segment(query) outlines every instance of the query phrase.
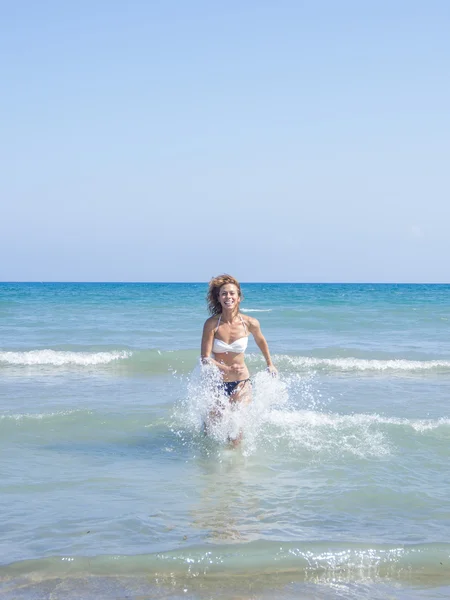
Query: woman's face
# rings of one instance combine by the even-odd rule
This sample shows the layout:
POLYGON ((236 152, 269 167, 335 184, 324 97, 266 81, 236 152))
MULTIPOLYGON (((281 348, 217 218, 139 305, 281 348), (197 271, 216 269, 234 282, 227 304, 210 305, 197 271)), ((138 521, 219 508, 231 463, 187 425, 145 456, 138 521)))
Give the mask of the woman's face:
POLYGON ((220 288, 219 295, 219 301, 223 309, 232 310, 239 306, 240 301, 239 292, 237 286, 233 284, 225 284, 220 288))

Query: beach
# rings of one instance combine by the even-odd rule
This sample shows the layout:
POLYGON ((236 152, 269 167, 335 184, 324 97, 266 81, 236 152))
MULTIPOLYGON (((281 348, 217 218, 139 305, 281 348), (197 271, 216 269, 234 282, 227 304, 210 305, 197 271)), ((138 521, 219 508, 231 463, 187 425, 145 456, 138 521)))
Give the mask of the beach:
POLYGON ((364 284, 243 284, 242 312, 259 319, 280 378, 270 378, 254 340, 249 342, 247 363, 252 376, 253 402, 244 410, 231 412, 212 435, 204 436, 203 423, 212 389, 198 362, 201 333, 206 314, 206 283, 0 283, 0 451, 2 471, 0 482, 0 597, 7 600, 130 599, 318 599, 347 598, 433 599, 450 597, 450 508, 448 474, 450 451, 450 285, 364 284), (234 450, 226 443, 231 430, 244 429, 244 442, 234 450))

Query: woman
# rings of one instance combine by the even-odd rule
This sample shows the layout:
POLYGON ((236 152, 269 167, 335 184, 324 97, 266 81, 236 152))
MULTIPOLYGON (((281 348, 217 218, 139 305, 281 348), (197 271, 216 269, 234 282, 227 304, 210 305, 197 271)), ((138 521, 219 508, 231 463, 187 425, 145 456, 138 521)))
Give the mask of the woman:
POLYGON ((222 390, 231 403, 242 402, 249 402, 251 398, 251 384, 249 372, 245 363, 244 353, 247 347, 249 333, 252 334, 267 363, 267 370, 274 376, 278 373, 272 362, 267 342, 261 331, 260 325, 257 319, 241 314, 239 310, 242 294, 239 282, 230 275, 224 274, 210 280, 207 298, 208 308, 212 316, 205 321, 201 346, 201 360, 203 364, 215 364, 220 371, 223 379, 222 390))

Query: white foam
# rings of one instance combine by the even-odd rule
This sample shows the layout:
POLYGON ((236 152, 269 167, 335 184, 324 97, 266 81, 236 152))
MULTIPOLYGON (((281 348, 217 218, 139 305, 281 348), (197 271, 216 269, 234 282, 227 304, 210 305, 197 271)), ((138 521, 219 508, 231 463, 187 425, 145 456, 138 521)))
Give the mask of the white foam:
POLYGON ((303 450, 313 455, 317 459, 322 455, 331 455, 336 456, 349 454, 362 458, 387 456, 391 453, 391 444, 384 432, 372 427, 372 421, 345 415, 328 414, 314 411, 304 410, 306 411, 272 411, 267 415, 269 424, 276 428, 277 434, 270 435, 281 437, 296 454, 303 450))
POLYGON ((319 358, 304 356, 279 355, 273 358, 277 364, 281 362, 286 362, 293 367, 311 369, 329 368, 342 371, 401 371, 405 372, 434 370, 438 368, 450 370, 450 361, 444 360, 436 360, 422 361, 402 359, 381 360, 375 359, 360 359, 351 357, 345 358, 319 358))
POLYGON ((98 352, 86 352, 56 351, 48 349, 19 352, 0 352, 0 363, 29 366, 38 365, 48 365, 61 366, 66 365, 89 366, 103 364, 107 364, 113 361, 129 358, 133 353, 126 351, 98 352))
POLYGON ((285 440, 293 452, 297 453, 302 450, 309 452, 317 459, 321 455, 331 455, 336 456, 350 454, 360 458, 381 457, 391 454, 398 437, 385 426, 395 426, 412 429, 421 434, 427 431, 450 426, 450 419, 446 418, 432 419, 414 419, 390 417, 385 417, 375 414, 364 414, 342 415, 334 413, 326 413, 309 410, 273 410, 266 414, 267 424, 276 430, 264 433, 266 440, 280 438, 285 440))
POLYGON ((393 417, 384 417, 377 414, 346 414, 342 415, 334 413, 325 413, 307 410, 286 412, 282 411, 272 411, 270 414, 270 420, 275 424, 283 425, 287 422, 294 425, 304 425, 320 427, 332 427, 336 428, 345 427, 357 427, 369 425, 393 425, 409 427, 420 432, 435 429, 442 426, 450 426, 450 418, 428 419, 413 419, 393 417))
POLYGON ((273 310, 271 309, 261 309, 241 308, 241 311, 244 312, 248 313, 255 312, 270 312, 273 310))

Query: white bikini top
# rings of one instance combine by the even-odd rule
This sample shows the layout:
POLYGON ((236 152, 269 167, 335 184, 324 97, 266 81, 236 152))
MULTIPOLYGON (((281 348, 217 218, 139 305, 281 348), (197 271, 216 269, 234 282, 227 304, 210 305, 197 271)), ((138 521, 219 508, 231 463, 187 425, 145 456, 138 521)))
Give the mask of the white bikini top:
MULTIPOLYGON (((236 340, 230 344, 216 338, 214 340, 212 351, 216 354, 221 353, 230 352, 238 354, 245 352, 248 344, 248 336, 246 336, 236 340)), ((215 333, 217 332, 220 324, 221 318, 220 314, 218 321, 215 331, 215 333)), ((247 332, 247 328, 243 319, 241 315, 239 315, 243 326, 247 332)))

